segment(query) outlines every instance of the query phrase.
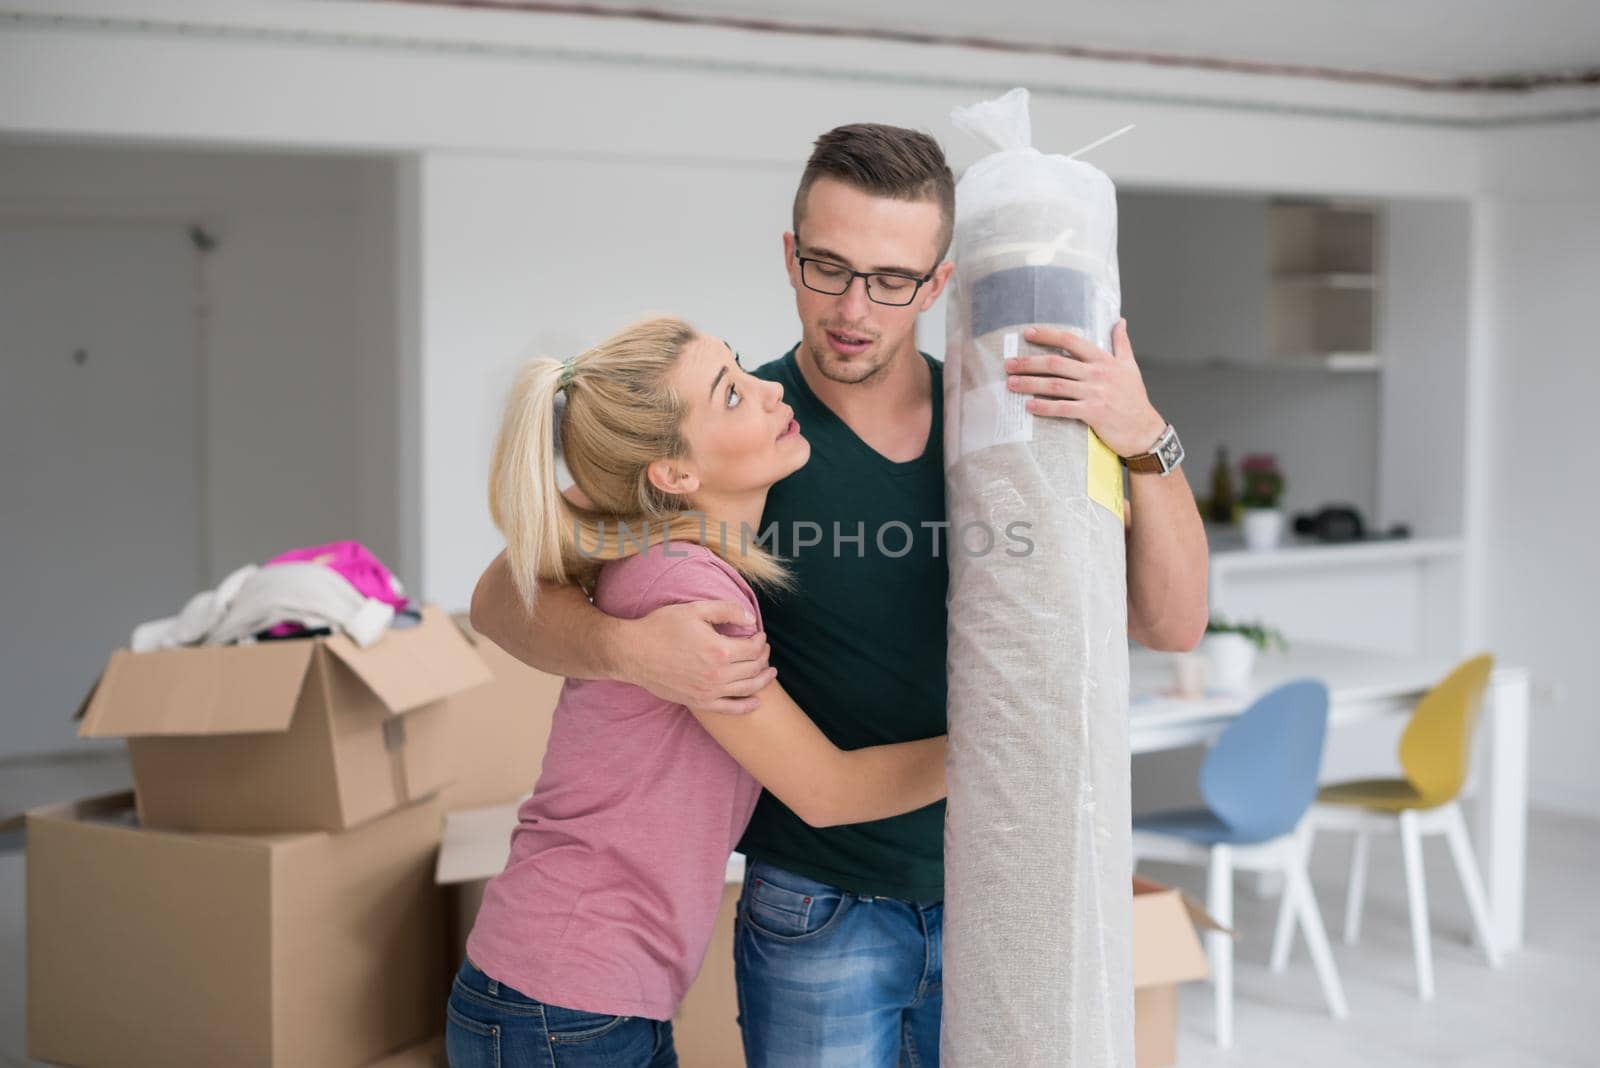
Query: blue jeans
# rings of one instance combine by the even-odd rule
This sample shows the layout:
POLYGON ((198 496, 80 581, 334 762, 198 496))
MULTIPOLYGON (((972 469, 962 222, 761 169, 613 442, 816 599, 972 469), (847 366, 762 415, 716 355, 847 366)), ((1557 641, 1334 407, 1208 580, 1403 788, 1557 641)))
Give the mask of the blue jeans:
POLYGON ((853 894, 757 861, 749 864, 737 913, 734 953, 741 1029, 748 1068, 929 1068, 938 1064, 942 986, 942 902, 919 903, 853 894))
POLYGON ((454 980, 447 1007, 446 1050, 451 1068, 678 1068, 670 1021, 593 1014, 540 1003, 485 975, 469 961, 464 962, 454 980))

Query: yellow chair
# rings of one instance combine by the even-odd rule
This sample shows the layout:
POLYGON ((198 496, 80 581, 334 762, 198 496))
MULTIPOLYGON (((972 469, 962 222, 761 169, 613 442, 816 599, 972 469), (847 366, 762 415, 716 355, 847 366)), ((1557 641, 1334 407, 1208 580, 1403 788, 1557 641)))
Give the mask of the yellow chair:
MULTIPOLYGON (((1311 847, 1310 837, 1319 829, 1349 830, 1355 835, 1344 924, 1344 942, 1352 945, 1358 938, 1370 833, 1399 831, 1402 843, 1418 989, 1423 1001, 1433 1000, 1434 990, 1429 925, 1421 846, 1422 835, 1441 834, 1446 838, 1466 897, 1476 936, 1492 968, 1502 962, 1493 940, 1485 892, 1457 797, 1468 774, 1473 733, 1493 666, 1492 656, 1482 655, 1463 662, 1421 699, 1401 737, 1398 756, 1405 778, 1360 780, 1323 786, 1306 818, 1307 856, 1311 847)), ((1271 969, 1281 972, 1287 965, 1291 944, 1292 920, 1281 909, 1271 957, 1271 969)))

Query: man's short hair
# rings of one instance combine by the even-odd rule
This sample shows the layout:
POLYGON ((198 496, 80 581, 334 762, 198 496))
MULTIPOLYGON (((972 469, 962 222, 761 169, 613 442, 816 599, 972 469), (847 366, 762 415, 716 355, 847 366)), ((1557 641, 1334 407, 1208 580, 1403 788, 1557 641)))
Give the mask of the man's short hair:
POLYGON ((806 198, 813 184, 820 178, 835 179, 871 195, 910 201, 932 200, 938 204, 941 220, 937 258, 941 263, 949 248, 953 230, 955 201, 954 178, 939 144, 926 133, 890 125, 862 123, 837 127, 819 136, 800 180, 793 207, 793 225, 796 235, 803 220, 806 198))

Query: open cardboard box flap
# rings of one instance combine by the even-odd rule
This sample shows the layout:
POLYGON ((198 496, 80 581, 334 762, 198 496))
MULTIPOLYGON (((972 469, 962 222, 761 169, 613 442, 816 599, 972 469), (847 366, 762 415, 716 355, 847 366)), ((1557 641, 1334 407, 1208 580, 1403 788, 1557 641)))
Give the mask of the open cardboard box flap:
POLYGON ((421 624, 414 628, 393 631, 365 650, 341 633, 324 640, 327 651, 349 667, 392 713, 402 713, 492 680, 492 676, 469 640, 443 610, 431 605, 423 607, 421 624), (427 656, 416 655, 424 640, 427 647, 427 656), (451 640, 442 640, 446 632, 451 640))
POLYGON ((252 733, 286 730, 294 715, 316 645, 314 641, 284 641, 232 647, 201 647, 144 652, 116 651, 79 713, 78 735, 85 738, 252 733))
POLYGON ((290 728, 314 657, 320 648, 349 668, 391 713, 402 713, 492 680, 488 669, 449 617, 435 606, 424 606, 419 626, 388 631, 376 644, 363 650, 343 634, 320 639, 290 640, 221 647, 195 647, 138 653, 118 650, 79 712, 79 737, 191 736, 280 732, 290 728))
POLYGON ((505 865, 509 849, 510 836, 517 826, 520 802, 447 812, 435 870, 435 882, 440 885, 450 885, 488 878, 498 874, 505 865))
POLYGON ((1133 880, 1133 939, 1134 977, 1136 989, 1184 982, 1205 977, 1208 973, 1207 960, 1195 928, 1233 933, 1207 914, 1200 905, 1181 891, 1135 876, 1133 880))

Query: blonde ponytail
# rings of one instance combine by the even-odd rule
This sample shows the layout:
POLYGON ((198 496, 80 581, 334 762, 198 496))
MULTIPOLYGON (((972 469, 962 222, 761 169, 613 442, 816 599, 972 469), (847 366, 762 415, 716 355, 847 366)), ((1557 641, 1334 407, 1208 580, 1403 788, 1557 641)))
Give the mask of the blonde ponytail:
POLYGON ((509 395, 491 464, 490 505, 492 519, 506 540, 508 563, 525 606, 532 608, 539 577, 563 583, 571 580, 564 563, 563 535, 571 526, 572 510, 558 485, 555 448, 556 398, 564 365, 554 360, 534 360, 521 369, 509 395))

